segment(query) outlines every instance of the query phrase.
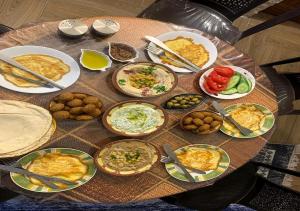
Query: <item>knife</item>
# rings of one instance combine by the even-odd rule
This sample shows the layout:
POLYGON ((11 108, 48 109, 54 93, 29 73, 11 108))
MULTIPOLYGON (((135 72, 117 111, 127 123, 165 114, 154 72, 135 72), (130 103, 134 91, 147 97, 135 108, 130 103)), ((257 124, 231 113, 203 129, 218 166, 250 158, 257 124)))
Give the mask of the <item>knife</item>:
POLYGON ((218 102, 214 101, 213 100, 212 104, 215 109, 222 115, 227 119, 233 124, 234 124, 241 133, 246 136, 251 135, 249 134, 253 133, 253 131, 247 128, 242 126, 232 118, 230 114, 225 111, 218 102))
POLYGON ((187 178, 190 182, 196 182, 195 180, 183 165, 177 157, 176 155, 171 148, 170 145, 166 144, 165 145, 164 143, 163 148, 165 152, 170 158, 174 160, 176 164, 183 172, 187 178))
POLYGON ((6 63, 11 65, 19 69, 29 73, 33 75, 38 78, 42 79, 43 80, 60 89, 64 89, 65 87, 60 85, 54 81, 44 76, 29 69, 17 62, 13 59, 3 54, 0 54, 0 60, 1 60, 6 63))
MULTIPOLYGON (((18 168, 11 166, 4 165, 0 164, 0 170, 11 172, 19 174, 25 175, 36 178, 37 179, 48 182, 57 182, 62 183, 68 185, 74 185, 77 183, 69 181, 60 178, 54 177, 50 177, 37 174, 34 173, 24 169, 18 168)), ((58 188, 55 184, 56 188, 55 186, 56 190, 58 188)), ((47 183, 47 185, 51 187, 51 185, 48 185, 47 183)))
POLYGON ((201 71, 201 68, 200 68, 196 65, 191 62, 185 58, 181 56, 172 50, 166 45, 163 42, 156 38, 151 36, 145 36, 145 39, 153 43, 164 50, 175 56, 186 63, 191 66, 195 69, 199 71, 201 71))
MULTIPOLYGON (((41 86, 43 86, 48 88, 52 88, 54 87, 50 84, 46 82, 41 81, 32 79, 16 74, 12 72, 8 73, 5 74, 9 74, 17 78, 19 78, 27 81, 31 83, 37 84, 41 86)), ((0 72, 4 73, 5 72, 1 69, 0 68, 0 72)))

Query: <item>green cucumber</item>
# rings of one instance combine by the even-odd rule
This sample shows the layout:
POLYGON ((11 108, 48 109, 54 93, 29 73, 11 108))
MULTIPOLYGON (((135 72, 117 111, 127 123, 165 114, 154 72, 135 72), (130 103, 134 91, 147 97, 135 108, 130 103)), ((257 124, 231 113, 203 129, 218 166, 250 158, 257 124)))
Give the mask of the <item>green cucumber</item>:
POLYGON ((239 82, 241 78, 241 75, 239 74, 235 74, 235 75, 231 77, 228 83, 227 87, 225 91, 229 90, 235 87, 239 82))
POLYGON ((225 90, 221 92, 219 92, 221 93, 219 94, 228 95, 234 94, 238 92, 237 88, 233 87, 235 88, 227 89, 229 90, 225 90))
POLYGON ((249 92, 252 88, 252 84, 251 80, 246 78, 246 81, 249 87, 249 92))
POLYGON ((237 89, 238 93, 243 94, 249 91, 249 87, 247 83, 248 82, 242 82, 238 84, 237 89))

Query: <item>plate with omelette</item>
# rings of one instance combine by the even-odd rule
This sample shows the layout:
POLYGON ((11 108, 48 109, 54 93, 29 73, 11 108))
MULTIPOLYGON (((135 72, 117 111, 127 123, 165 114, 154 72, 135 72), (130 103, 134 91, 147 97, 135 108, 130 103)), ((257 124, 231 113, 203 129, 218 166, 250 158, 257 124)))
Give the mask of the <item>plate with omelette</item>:
MULTIPOLYGON (((17 46, 1 50, 0 53, 5 55, 13 59, 17 62, 26 67, 52 80, 65 87, 69 87, 76 82, 80 75, 80 70, 79 66, 75 60, 70 56, 62 52, 55 49, 39 46, 32 46, 28 45, 26 46, 17 46)), ((59 89, 55 87, 49 87, 40 86, 39 84, 30 82, 19 77, 25 77, 34 80, 41 80, 36 77, 30 74, 4 62, 0 60, 0 86, 14 91, 26 93, 48 93, 58 91, 59 89)))
POLYGON ((245 103, 243 104, 236 104, 226 107, 225 111, 230 114, 233 119, 241 125, 253 131, 250 135, 246 136, 240 133, 240 131, 232 124, 224 119, 223 125, 220 129, 223 133, 236 138, 253 138, 264 134, 270 130, 274 126, 275 118, 272 112, 267 108, 261 105, 253 103, 245 103))
MULTIPOLYGON (((216 61, 218 53, 216 47, 210 40, 199 34, 191 32, 185 31, 175 31, 171 32, 165 33, 155 37, 168 46, 172 50, 188 60, 202 69, 205 69, 209 67, 216 61)), ((160 57, 157 56, 148 51, 148 55, 153 62, 160 63, 164 64, 172 69, 176 72, 187 73, 191 71, 181 66, 168 58, 168 57, 177 58, 172 55, 168 53, 160 57)), ((149 43, 150 46, 156 46, 152 43, 149 43)))
MULTIPOLYGON (((219 176, 224 173, 229 166, 230 162, 230 159, 228 155, 224 150, 219 147, 211 145, 203 144, 195 144, 191 145, 188 145, 180 148, 174 151, 177 157, 180 161, 187 169, 196 182, 201 182, 210 180, 219 176), (190 168, 205 171, 205 174, 201 174, 195 171, 188 169, 190 168)), ((165 166, 168 173, 173 177, 181 181, 190 182, 186 177, 182 171, 176 164, 172 163, 166 163, 165 166)))
POLYGON ((59 192, 68 190, 73 189, 82 185, 92 179, 96 172, 96 167, 94 163, 93 157, 86 153, 82 151, 74 149, 68 148, 49 148, 30 153, 18 160, 17 163, 19 166, 29 171, 40 175, 47 176, 51 177, 51 176, 74 182, 74 185, 66 185, 61 183, 55 182, 54 184, 58 186, 58 189, 53 189, 47 186, 40 181, 32 177, 27 176, 14 173, 10 173, 11 178, 14 183, 18 186, 27 190, 35 192, 42 192, 46 193, 59 192))

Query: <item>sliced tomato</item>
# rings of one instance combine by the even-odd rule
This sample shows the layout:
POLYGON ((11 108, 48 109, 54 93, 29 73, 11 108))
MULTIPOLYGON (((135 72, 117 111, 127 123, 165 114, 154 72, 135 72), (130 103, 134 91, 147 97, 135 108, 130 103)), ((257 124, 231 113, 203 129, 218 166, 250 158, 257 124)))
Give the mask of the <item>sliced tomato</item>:
POLYGON ((219 84, 223 84, 226 85, 228 83, 229 79, 229 77, 225 77, 218 74, 217 71, 213 70, 215 71, 212 71, 209 75, 213 81, 219 84))
POLYGON ((228 67, 220 66, 218 66, 213 69, 220 75, 226 77, 230 77, 234 75, 234 70, 228 67))
POLYGON ((218 91, 211 89, 208 85, 206 81, 204 81, 203 86, 206 92, 209 92, 207 93, 217 95, 218 93, 218 91))
POLYGON ((212 80, 212 79, 210 76, 206 78, 206 80, 207 84, 210 88, 219 92, 225 90, 226 86, 227 85, 221 84, 219 84, 212 80))

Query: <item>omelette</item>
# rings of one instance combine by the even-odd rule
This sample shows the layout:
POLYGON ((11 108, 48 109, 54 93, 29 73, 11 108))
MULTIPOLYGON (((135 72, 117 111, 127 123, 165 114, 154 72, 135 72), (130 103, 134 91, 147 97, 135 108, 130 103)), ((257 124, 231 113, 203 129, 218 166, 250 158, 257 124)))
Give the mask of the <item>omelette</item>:
MULTIPOLYGON (((245 127, 255 132, 256 131, 260 130, 262 125, 264 124, 265 118, 265 114, 260 110, 253 105, 241 105, 234 109, 229 112, 228 112, 234 120, 244 127, 245 127)), ((223 125, 226 129, 235 133, 240 133, 238 129, 232 124, 226 121, 224 121, 223 125)))
MULTIPOLYGON (((200 67, 201 67, 206 63, 208 62, 209 58, 209 54, 207 50, 205 49, 203 45, 199 44, 195 44, 191 38, 187 38, 181 37, 180 36, 172 40, 168 40, 164 42, 169 48, 188 60, 192 62, 194 64, 200 67)), ((175 66, 180 67, 178 64, 169 59, 168 58, 168 57, 175 58, 177 58, 167 52, 166 51, 165 56, 161 56, 160 58, 164 64, 165 63, 170 64, 175 66)))
POLYGON ((177 153, 176 154, 181 163, 185 166, 197 169, 204 171, 214 170, 217 169, 221 158, 221 156, 220 152, 216 150, 203 148, 193 147, 189 147, 188 150, 177 153))
MULTIPOLYGON (((48 55, 36 54, 27 54, 23 55, 12 58, 22 65, 54 81, 58 81, 66 74, 70 71, 70 67, 61 60, 57 58, 48 55)), ((40 85, 33 83, 29 82, 20 78, 15 77, 10 73, 12 73, 31 79, 36 80, 40 80, 31 74, 21 70, 8 64, 4 62, 0 61, 0 68, 5 79, 15 85, 19 87, 37 87, 40 85)))
MULTIPOLYGON (((51 176, 63 179, 70 181, 76 181, 80 179, 85 176, 88 170, 88 166, 82 162, 80 158, 75 156, 53 152, 54 153, 48 153, 37 158, 33 160, 27 168, 28 171, 45 176, 51 176)), ((40 181, 34 178, 30 177, 30 181, 34 184, 39 185, 44 185, 40 181)), ((54 183, 61 188, 65 188, 66 185, 59 183, 54 183)))

